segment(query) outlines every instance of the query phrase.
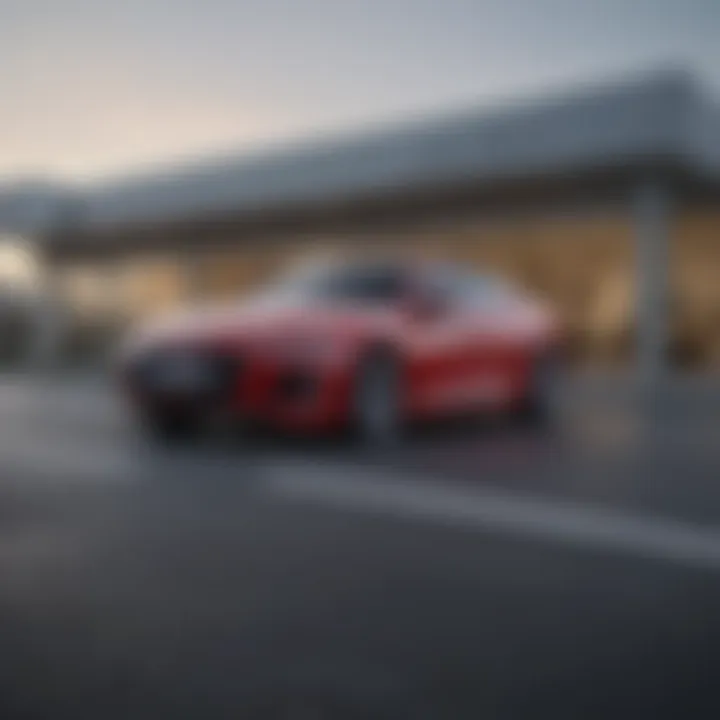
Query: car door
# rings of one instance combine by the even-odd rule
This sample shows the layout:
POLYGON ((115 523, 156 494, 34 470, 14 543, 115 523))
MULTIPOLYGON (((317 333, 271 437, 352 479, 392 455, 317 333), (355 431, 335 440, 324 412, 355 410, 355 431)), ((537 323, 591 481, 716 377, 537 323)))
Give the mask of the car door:
POLYGON ((522 356, 515 320, 518 313, 518 301, 511 288, 498 278, 488 275, 467 275, 462 302, 468 315, 467 331, 469 373, 472 377, 472 394, 478 405, 484 406, 504 404, 516 394, 517 376, 522 370, 520 363, 522 356))
POLYGON ((461 301, 462 293, 458 283, 459 277, 452 267, 433 265, 424 269, 414 279, 414 293, 420 304, 419 312, 411 313, 407 336, 411 361, 411 407, 415 413, 423 415, 442 414, 453 411, 466 404, 472 391, 476 373, 473 355, 473 315, 461 301))

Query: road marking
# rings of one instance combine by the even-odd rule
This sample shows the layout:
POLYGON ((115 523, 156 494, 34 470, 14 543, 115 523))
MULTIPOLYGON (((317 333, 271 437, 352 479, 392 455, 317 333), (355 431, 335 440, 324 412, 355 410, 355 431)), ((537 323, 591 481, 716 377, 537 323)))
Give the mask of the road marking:
POLYGON ((371 470, 346 467, 334 468, 294 461, 265 467, 265 483, 268 490, 287 499, 313 502, 344 510, 363 512, 463 529, 490 532, 521 538, 551 542, 586 550, 608 552, 639 559, 662 561, 705 570, 720 571, 720 532, 667 518, 637 515, 557 500, 552 501, 537 497, 504 493, 482 488, 451 488, 445 483, 398 479, 397 475, 371 470))

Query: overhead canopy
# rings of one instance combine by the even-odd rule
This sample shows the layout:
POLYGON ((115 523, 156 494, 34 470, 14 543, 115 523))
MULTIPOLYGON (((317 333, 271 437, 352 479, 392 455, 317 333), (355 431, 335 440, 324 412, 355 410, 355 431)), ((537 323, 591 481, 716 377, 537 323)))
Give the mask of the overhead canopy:
POLYGON ((668 162, 699 183, 714 182, 720 177, 720 109, 704 95, 686 73, 665 72, 621 84, 598 86, 552 99, 507 105, 498 111, 478 110, 451 117, 420 121, 361 136, 297 144, 248 156, 226 157, 113 181, 89 190, 63 217, 62 232, 55 233, 55 242, 100 239, 136 228, 185 225, 205 221, 276 221, 283 218, 303 217, 330 207, 350 208, 402 199, 426 199, 447 192, 480 187, 491 190, 542 181, 544 189, 552 186, 549 181, 580 177, 612 178, 615 172, 668 162))

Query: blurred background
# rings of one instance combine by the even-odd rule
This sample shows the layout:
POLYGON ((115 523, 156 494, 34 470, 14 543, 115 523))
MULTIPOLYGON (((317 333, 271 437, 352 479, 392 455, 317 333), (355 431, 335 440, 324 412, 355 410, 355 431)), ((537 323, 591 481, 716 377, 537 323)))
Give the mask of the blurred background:
POLYGON ((343 718, 720 718, 717 671, 720 666, 720 74, 720 0, 0 0, 0 719, 343 718), (182 306, 240 298, 292 264, 326 254, 361 256, 372 249, 453 261, 515 280, 555 306, 566 327, 574 370, 561 378, 534 365, 532 384, 559 398, 545 427, 486 417, 416 429, 390 445, 218 433, 182 447, 147 442, 102 369, 125 329, 182 306))
POLYGON ((554 302, 568 325, 574 360, 583 366, 628 368, 634 361, 702 371, 720 367, 720 207, 717 193, 720 176, 720 53, 716 41, 720 8, 713 0, 609 2, 448 0, 440 9, 428 0, 391 0, 383 4, 212 0, 201 5, 133 0, 101 11, 93 2, 41 0, 31 5, 3 2, 5 63, 0 89, 9 100, 0 119, 1 357, 5 365, 95 363, 127 324, 189 301, 235 297, 294 260, 326 250, 355 252, 368 244, 465 262, 512 277, 554 302))

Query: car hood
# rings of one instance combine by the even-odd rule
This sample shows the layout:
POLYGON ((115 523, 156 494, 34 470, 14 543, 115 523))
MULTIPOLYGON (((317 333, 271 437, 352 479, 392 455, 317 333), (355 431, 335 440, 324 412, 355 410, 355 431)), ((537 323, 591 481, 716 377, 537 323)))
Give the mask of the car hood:
POLYGON ((135 329, 130 336, 127 349, 133 350, 151 346, 171 344, 199 344, 219 342, 249 342, 297 336, 308 338, 333 336, 351 338, 372 331, 391 332, 397 321, 397 314, 390 310, 351 306, 312 304, 302 305, 271 299, 261 299, 251 301, 217 305, 209 305, 176 312, 135 329))

